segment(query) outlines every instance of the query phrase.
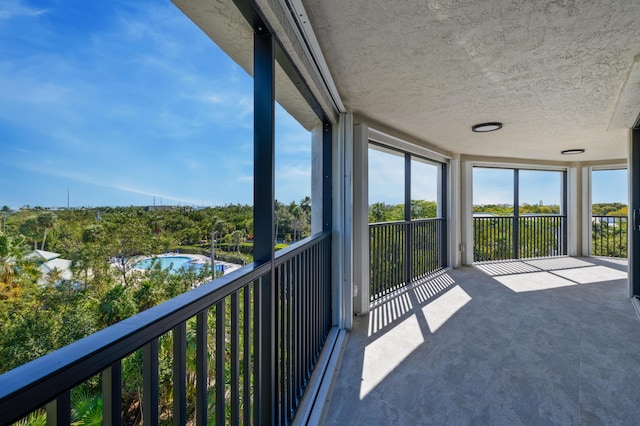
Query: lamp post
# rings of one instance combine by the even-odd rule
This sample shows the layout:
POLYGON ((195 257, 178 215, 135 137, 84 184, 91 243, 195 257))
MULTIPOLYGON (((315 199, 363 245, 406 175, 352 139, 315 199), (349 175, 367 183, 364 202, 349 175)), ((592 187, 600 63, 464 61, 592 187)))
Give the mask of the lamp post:
POLYGON ((212 238, 211 245, 211 255, 212 275, 212 280, 216 278, 215 269, 214 255, 215 241, 215 236, 217 233, 217 231, 212 231, 211 234, 212 238))

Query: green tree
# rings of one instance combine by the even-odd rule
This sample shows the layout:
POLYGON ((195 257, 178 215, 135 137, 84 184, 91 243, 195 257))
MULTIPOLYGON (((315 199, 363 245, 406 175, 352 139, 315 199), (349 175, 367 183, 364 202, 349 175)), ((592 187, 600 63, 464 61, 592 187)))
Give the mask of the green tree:
POLYGON ((54 213, 50 212, 44 212, 38 216, 36 220, 38 228, 43 230, 43 236, 41 246, 41 250, 44 250, 47 237, 47 233, 49 229, 53 228, 56 222, 57 217, 54 213))
POLYGON ((135 314, 136 310, 135 303, 130 291, 125 286, 117 285, 105 294, 98 307, 98 319, 101 326, 105 327, 114 324, 135 314))
POLYGON ((22 288, 26 285, 33 285, 37 283, 40 273, 35 262, 27 257, 28 249, 26 245, 24 237, 20 236, 13 237, 8 235, 2 234, 0 237, 0 301, 11 301, 19 296, 22 288))

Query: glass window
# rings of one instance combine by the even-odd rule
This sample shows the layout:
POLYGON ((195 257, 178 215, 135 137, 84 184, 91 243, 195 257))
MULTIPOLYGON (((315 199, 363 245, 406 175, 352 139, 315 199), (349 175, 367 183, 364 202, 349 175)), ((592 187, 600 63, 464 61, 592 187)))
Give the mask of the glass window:
POLYGON ((412 156, 411 163, 411 219, 415 219, 434 218, 440 216, 441 208, 439 205, 441 165, 437 165, 433 163, 418 157, 412 156))
POLYGON ((370 144, 368 153, 369 157, 368 181, 369 203, 369 222, 372 223, 404 220, 404 188, 405 164, 404 154, 393 150, 370 144))
POLYGON ((562 201, 562 172, 553 171, 519 170, 519 215, 542 214, 560 214, 562 201))
POLYGON ((473 172, 473 206, 474 216, 478 215, 492 215, 505 216, 513 215, 514 187, 514 173, 512 169, 485 168, 478 167, 474 167, 473 172))
POLYGON ((318 178, 314 185, 313 178, 315 173, 321 173, 322 161, 322 122, 288 76, 278 64, 276 68, 276 94, 275 135, 275 225, 276 247, 303 239, 312 234, 312 220, 316 221, 314 228, 322 229, 320 217, 312 218, 313 203, 322 203, 322 179, 318 178), (316 163, 312 163, 312 158, 316 159, 316 163))

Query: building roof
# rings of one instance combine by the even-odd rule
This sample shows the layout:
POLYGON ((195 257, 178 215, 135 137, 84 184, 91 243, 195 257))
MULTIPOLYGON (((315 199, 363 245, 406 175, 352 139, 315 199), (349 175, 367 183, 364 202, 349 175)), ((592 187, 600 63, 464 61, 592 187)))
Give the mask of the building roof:
POLYGON ((37 249, 33 251, 27 256, 30 258, 34 258, 42 261, 47 262, 60 257, 60 254, 52 252, 41 250, 37 250, 37 249))

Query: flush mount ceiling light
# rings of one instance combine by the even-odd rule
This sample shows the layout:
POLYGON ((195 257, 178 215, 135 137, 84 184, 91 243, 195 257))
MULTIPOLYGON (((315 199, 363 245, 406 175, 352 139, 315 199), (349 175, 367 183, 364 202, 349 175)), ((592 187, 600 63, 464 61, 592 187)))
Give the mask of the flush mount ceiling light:
POLYGON ((574 149, 569 149, 561 151, 561 154, 564 155, 570 155, 581 154, 585 152, 585 149, 581 149, 578 148, 574 149))
POLYGON ((472 131, 475 132, 489 132, 498 130, 502 128, 502 123, 498 122, 486 122, 488 123, 483 123, 472 126, 472 131))

